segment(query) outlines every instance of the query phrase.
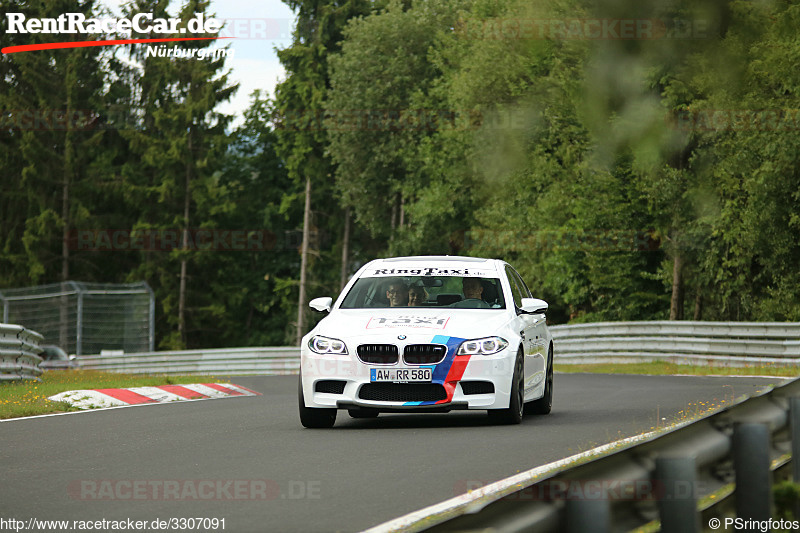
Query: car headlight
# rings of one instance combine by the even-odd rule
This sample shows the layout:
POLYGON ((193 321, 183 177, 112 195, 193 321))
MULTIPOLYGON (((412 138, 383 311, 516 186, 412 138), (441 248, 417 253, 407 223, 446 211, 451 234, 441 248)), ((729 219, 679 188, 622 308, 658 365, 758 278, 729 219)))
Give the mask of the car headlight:
POLYGON ((314 336, 309 340, 308 347, 314 352, 320 354, 341 354, 345 355, 348 354, 346 346, 344 342, 340 340, 321 336, 314 336))
POLYGON ((457 352, 457 355, 477 355, 475 354, 488 355, 493 354, 503 350, 508 346, 508 342, 504 339, 499 337, 486 337, 464 341, 460 346, 457 352))

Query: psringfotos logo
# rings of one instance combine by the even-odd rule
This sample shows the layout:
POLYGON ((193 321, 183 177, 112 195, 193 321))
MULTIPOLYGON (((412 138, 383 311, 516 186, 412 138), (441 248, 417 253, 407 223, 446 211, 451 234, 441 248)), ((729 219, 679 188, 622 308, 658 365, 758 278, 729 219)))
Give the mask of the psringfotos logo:
MULTIPOLYGON (((89 18, 83 13, 65 13, 53 18, 42 18, 28 17, 23 13, 14 12, 5 14, 4 33, 13 34, 90 35, 96 37, 108 37, 103 39, 81 41, 71 40, 4 47, 0 51, 5 54, 42 50, 96 46, 110 46, 128 44, 145 44, 181 41, 226 39, 232 38, 217 35, 225 23, 202 13, 196 13, 189 19, 155 17, 152 13, 139 13, 129 18, 89 18), (140 39, 115 39, 120 35, 135 33, 142 34, 181 35, 180 37, 171 37, 140 39), (204 35, 190 37, 182 35, 204 35)), ((160 57, 199 57, 197 53, 178 53, 174 50, 170 53, 152 53, 160 57)), ((210 55, 203 53, 201 59, 210 55)))

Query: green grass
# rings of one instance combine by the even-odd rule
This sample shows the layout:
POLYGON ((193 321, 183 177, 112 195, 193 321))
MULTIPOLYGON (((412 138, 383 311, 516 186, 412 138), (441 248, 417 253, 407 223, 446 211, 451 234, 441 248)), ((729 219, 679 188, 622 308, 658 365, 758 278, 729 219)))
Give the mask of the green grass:
POLYGON ((685 365, 668 362, 643 362, 641 363, 613 364, 562 364, 556 363, 554 367, 556 371, 567 373, 601 373, 624 374, 665 375, 728 375, 794 377, 800 376, 800 367, 771 365, 750 365, 743 367, 691 365, 685 365))
POLYGON ((84 370, 67 370, 65 371, 45 371, 40 382, 30 381, 6 382, 0 384, 0 419, 4 419, 80 410, 62 402, 54 402, 46 399, 61 392, 86 389, 122 388, 174 384, 204 383, 219 381, 209 376, 137 375, 84 370))

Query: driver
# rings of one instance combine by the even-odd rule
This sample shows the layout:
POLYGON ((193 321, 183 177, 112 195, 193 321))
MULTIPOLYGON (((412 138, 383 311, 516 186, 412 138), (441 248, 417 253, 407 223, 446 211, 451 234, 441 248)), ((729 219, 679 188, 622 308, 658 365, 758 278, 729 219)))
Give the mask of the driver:
POLYGON ((481 309, 491 307, 482 298, 483 290, 483 286, 481 282, 481 278, 471 277, 464 277, 462 280, 462 288, 464 296, 463 300, 451 304, 451 307, 473 309, 481 309))
POLYGON ((475 299, 482 300, 483 286, 481 283, 480 278, 470 277, 462 278, 462 284, 464 299, 475 299))

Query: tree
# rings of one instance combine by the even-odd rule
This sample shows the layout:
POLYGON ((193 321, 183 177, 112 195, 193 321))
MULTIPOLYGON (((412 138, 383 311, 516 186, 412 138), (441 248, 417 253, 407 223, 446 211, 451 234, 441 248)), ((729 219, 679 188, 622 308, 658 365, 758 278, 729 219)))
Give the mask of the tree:
MULTIPOLYGON (((103 133, 96 125, 105 99, 103 70, 99 67, 104 56, 99 48, 77 49, 4 54, 0 62, 5 83, 0 94, 0 104, 5 112, 0 138, 6 184, 19 192, 5 197, 3 230, 0 231, 4 252, 14 266, 7 273, 6 283, 29 284, 48 279, 68 280, 71 274, 70 237, 75 226, 91 218, 92 205, 87 204, 85 194, 95 186, 90 181, 97 176, 89 170, 99 156, 103 133)), ((0 14, 23 10, 30 16, 47 18, 57 16, 71 6, 72 12, 77 8, 71 3, 63 1, 31 6, 9 2, 0 9, 0 14)), ((53 41, 56 37, 46 34, 24 35, 25 44, 53 41)), ((98 12, 93 2, 81 3, 80 11, 90 18, 98 12)), ((10 40, 3 44, 14 44, 22 37, 9 33, 10 40)))
POLYGON ((245 122, 233 132, 217 178, 217 195, 204 197, 197 210, 208 215, 205 221, 211 228, 248 231, 254 244, 242 250, 208 252, 203 258, 201 275, 206 296, 195 317, 195 342, 201 346, 286 345, 287 326, 293 319, 294 303, 291 282, 296 272, 296 251, 291 233, 300 214, 295 202, 287 201, 294 193, 282 160, 275 153, 276 137, 271 127, 272 103, 257 91, 245 116, 245 122))
MULTIPOLYGON (((341 214, 330 200, 333 195, 331 178, 334 172, 330 159, 326 151, 327 135, 319 120, 328 88, 328 55, 338 49, 342 28, 349 18, 370 12, 374 2, 363 0, 350 0, 343 2, 330 2, 314 0, 293 0, 285 2, 297 12, 297 22, 292 46, 279 52, 279 57, 287 72, 287 78, 276 87, 276 118, 279 155, 285 160, 288 173, 298 189, 304 191, 301 196, 305 202, 302 246, 295 341, 298 345, 305 330, 306 279, 314 256, 319 252, 310 253, 311 225, 316 226, 318 235, 323 225, 337 229, 342 227, 341 214), (327 220, 312 220, 311 207, 317 204, 312 197, 329 199, 326 206, 334 209, 327 220)), ((330 285, 336 278, 326 280, 330 285)))
MULTIPOLYGON (((189 263, 203 262, 202 255, 190 250, 190 229, 201 226, 206 214, 197 214, 194 209, 200 205, 209 206, 205 196, 218 194, 218 179, 215 173, 229 141, 225 129, 231 118, 216 111, 217 106, 231 97, 237 86, 229 83, 224 67, 225 57, 200 59, 150 56, 144 59, 140 83, 142 88, 137 105, 141 115, 141 129, 127 132, 128 139, 140 160, 126 165, 127 181, 133 202, 145 207, 133 228, 139 230, 180 230, 180 245, 165 255, 161 251, 143 252, 143 264, 133 275, 157 278, 158 296, 168 321, 175 328, 160 344, 175 348, 189 344, 191 301, 189 287, 189 263), (178 267, 177 288, 174 283, 176 262, 178 267)), ((210 3, 206 0, 191 0, 184 5, 179 15, 184 24, 197 13, 205 13, 210 3)), ((164 12, 167 4, 160 0, 141 1, 131 7, 132 11, 164 12)), ((207 49, 213 41, 192 41, 182 45, 187 48, 207 49)), ((133 55, 144 54, 140 48, 133 55)))
POLYGON ((405 216, 407 204, 414 201, 414 191, 424 187, 429 180, 414 180, 405 159, 411 147, 433 133, 438 126, 439 109, 412 109, 412 99, 419 94, 425 94, 439 73, 427 57, 439 31, 452 29, 460 2, 419 2, 407 10, 400 1, 392 1, 384 10, 365 17, 352 19, 344 31, 345 39, 340 53, 330 59, 331 87, 325 104, 331 151, 336 164, 336 179, 344 204, 352 208, 356 222, 371 231, 376 237, 392 239, 398 229, 409 222, 405 216))

